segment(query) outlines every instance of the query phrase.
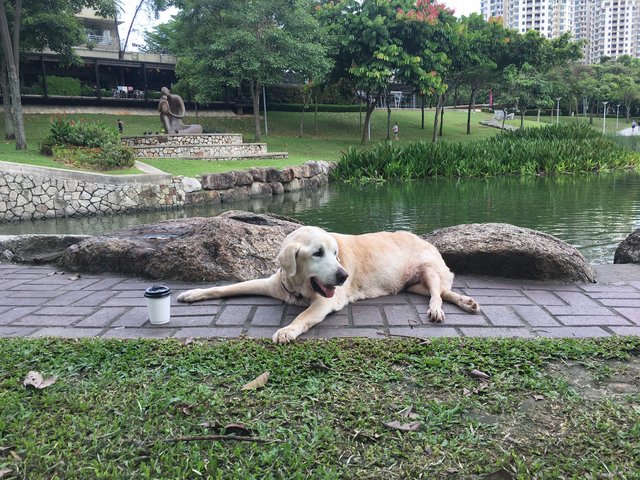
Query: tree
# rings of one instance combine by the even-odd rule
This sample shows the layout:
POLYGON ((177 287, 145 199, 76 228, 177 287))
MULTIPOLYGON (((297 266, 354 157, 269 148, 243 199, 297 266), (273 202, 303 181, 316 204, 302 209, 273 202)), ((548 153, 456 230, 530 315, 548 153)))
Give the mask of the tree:
POLYGON ((63 60, 72 61, 77 58, 72 47, 85 42, 87 38, 79 19, 75 16, 83 7, 94 8, 103 16, 113 16, 115 12, 115 0, 30 0, 24 4, 22 0, 0 0, 0 38, 2 42, 2 53, 0 63, 0 85, 5 105, 5 115, 6 135, 16 139, 16 149, 21 150, 27 148, 21 99, 19 78, 20 54, 23 50, 38 51, 48 48, 60 54, 63 60))
POLYGON ((122 11, 121 0, 117 0, 118 3, 116 13, 114 17, 116 35, 117 39, 119 59, 123 59, 128 46, 130 36, 138 16, 143 11, 157 20, 159 18, 159 14, 173 4, 173 0, 138 0, 133 15, 129 24, 124 42, 121 41, 119 33, 119 15, 122 11))
POLYGON ((527 108, 532 105, 539 106, 544 105, 548 105, 551 99, 552 86, 547 79, 529 64, 526 63, 519 69, 512 65, 508 66, 505 70, 504 74, 506 86, 504 96, 506 97, 503 103, 514 105, 520 113, 520 128, 524 128, 524 118, 527 108))
POLYGON ((196 99, 203 102, 211 99, 212 95, 227 87, 239 87, 248 82, 251 93, 255 127, 255 140, 259 142, 261 135, 260 108, 260 98, 263 86, 279 82, 286 70, 307 78, 328 67, 326 49, 318 23, 311 14, 310 4, 305 0, 254 0, 250 2, 239 0, 176 0, 175 4, 180 10, 174 21, 175 38, 171 41, 180 62, 189 61, 192 66, 193 83, 197 86, 196 99))

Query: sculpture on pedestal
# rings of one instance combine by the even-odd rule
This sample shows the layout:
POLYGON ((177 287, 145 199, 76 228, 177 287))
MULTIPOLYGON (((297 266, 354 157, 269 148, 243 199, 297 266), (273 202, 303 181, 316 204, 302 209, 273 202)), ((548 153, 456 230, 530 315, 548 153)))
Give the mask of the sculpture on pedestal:
POLYGON ((178 95, 172 94, 167 87, 162 87, 161 92, 163 94, 159 102, 158 109, 162 126, 167 134, 198 134, 203 133, 203 129, 201 125, 196 124, 186 125, 182 122, 182 118, 186 115, 186 109, 183 99, 178 95))

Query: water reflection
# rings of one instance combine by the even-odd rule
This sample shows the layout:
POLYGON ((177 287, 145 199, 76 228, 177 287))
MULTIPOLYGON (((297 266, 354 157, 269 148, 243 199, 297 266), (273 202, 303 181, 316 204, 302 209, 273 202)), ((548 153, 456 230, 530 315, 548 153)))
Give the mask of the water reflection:
POLYGON ((380 230, 407 229, 419 234, 427 233, 437 228, 464 223, 502 222, 539 230, 556 236, 579 248, 590 261, 596 263, 611 263, 616 246, 634 229, 640 227, 640 175, 588 175, 556 177, 502 178, 453 180, 437 179, 418 182, 395 183, 357 187, 335 183, 316 192, 299 192, 271 198, 255 199, 229 204, 193 207, 182 210, 152 212, 139 214, 33 221, 0 225, 0 234, 30 233, 81 233, 98 234, 145 223, 191 216, 214 216, 225 210, 238 209, 260 212, 271 212, 296 218, 303 222, 346 233, 361 233, 380 230))

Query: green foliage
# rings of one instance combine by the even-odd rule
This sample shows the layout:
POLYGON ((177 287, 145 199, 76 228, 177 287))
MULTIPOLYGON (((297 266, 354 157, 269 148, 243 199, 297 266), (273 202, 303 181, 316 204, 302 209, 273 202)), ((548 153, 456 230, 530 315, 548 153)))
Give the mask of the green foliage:
MULTIPOLYGON (((317 107, 317 112, 358 112, 362 110, 362 107, 358 105, 342 105, 320 104, 317 107)), ((270 111, 295 112, 301 112, 303 105, 294 103, 288 104, 279 104, 268 104, 267 109, 270 111)), ((306 111, 315 111, 316 107, 315 105, 311 104, 306 104, 306 111)))
MULTIPOLYGON (((49 95, 68 96, 81 96, 81 83, 79 79, 71 77, 63 77, 51 75, 46 76, 47 86, 47 91, 49 95)), ((38 83, 42 85, 42 77, 39 77, 38 83)))
POLYGON ((106 170, 114 168, 128 168, 133 166, 134 160, 132 150, 122 146, 116 129, 101 123, 70 120, 58 115, 51 120, 50 133, 40 145, 40 152, 45 155, 53 156, 58 160, 78 166, 94 168, 100 170, 106 170))
POLYGON ((607 171, 640 167, 640 154, 621 147, 586 124, 569 124, 565 125, 523 129, 499 134, 491 139, 464 144, 459 142, 434 144, 423 142, 401 145, 394 143, 379 144, 371 149, 361 150, 349 149, 344 155, 333 175, 338 178, 354 181, 365 179, 398 179, 407 180, 442 176, 447 177, 475 177, 505 175, 563 174, 568 173, 607 171))

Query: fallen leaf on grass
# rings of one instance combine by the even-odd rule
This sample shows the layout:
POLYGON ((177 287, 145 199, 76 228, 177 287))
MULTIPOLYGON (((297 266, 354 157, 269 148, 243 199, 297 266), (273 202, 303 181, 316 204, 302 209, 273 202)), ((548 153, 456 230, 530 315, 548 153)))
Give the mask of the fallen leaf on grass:
POLYGON ((505 469, 501 469, 488 475, 484 477, 484 480, 511 480, 513 479, 513 475, 505 469))
POLYGON ((485 380, 490 378, 490 375, 487 374, 479 370, 475 369, 474 369, 470 371, 469 370, 469 375, 473 378, 475 378, 485 380))
POLYGON ((10 453, 11 455, 16 461, 21 462, 23 460, 21 456, 17 453, 15 451, 11 450, 10 453))
POLYGON ((545 397, 542 395, 533 395, 533 399, 536 401, 541 401, 545 400, 545 397))
POLYGON ((416 431, 420 428, 421 424, 419 421, 416 421, 402 424, 401 422, 397 421, 390 422, 383 422, 384 425, 389 428, 401 431, 408 432, 416 431))
POLYGON ((265 386, 269 378, 270 372, 266 371, 253 380, 244 385, 240 390, 253 390, 261 388, 265 386))
POLYGON ((328 372, 332 369, 330 367, 326 366, 323 362, 319 361, 312 361, 309 365, 312 370, 327 372, 328 372))
POLYGON ((4 469, 0 469, 0 479, 5 477, 6 476, 10 475, 13 471, 12 470, 7 468, 2 468, 4 469))
POLYGON ((225 426, 223 430, 223 435, 232 435, 245 436, 249 437, 252 436, 253 432, 245 426, 241 424, 236 424, 232 423, 225 426))
POLYGON ((23 384, 26 388, 30 386, 37 389, 43 389, 55 383, 58 377, 57 376, 53 376, 46 379, 42 376, 42 374, 36 371, 30 371, 27 375, 23 381, 23 384))
POLYGON ((416 413, 413 412, 413 406, 409 406, 397 413, 401 416, 401 418, 405 419, 409 418, 411 419, 415 419, 419 417, 416 413))

